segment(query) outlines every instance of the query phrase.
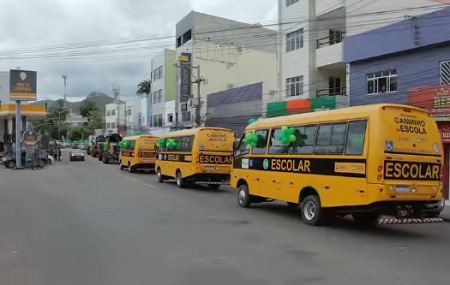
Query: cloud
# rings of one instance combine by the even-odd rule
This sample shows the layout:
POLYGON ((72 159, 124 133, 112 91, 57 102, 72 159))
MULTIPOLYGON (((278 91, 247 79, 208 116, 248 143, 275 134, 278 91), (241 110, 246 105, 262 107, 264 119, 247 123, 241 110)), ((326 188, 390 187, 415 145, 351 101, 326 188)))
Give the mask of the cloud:
POLYGON ((135 96, 136 85, 150 75, 150 58, 165 48, 174 48, 175 38, 175 24, 183 17, 192 10, 246 22, 274 23, 276 19, 276 0, 259 0, 257 6, 253 1, 231 0, 226 1, 216 0, 170 0, 160 1, 138 0, 39 0, 1 0, 0 7, 0 70, 7 70, 18 67, 25 69, 38 71, 38 91, 40 99, 54 99, 61 98, 64 92, 62 74, 68 74, 68 96, 71 101, 80 100, 93 91, 111 94, 113 83, 121 86, 122 97, 135 96))

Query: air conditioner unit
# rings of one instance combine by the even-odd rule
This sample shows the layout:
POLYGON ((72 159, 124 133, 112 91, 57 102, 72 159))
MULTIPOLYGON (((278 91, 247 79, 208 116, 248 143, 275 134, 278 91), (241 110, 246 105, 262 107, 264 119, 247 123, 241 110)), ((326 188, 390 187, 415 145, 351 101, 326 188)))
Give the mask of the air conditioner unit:
POLYGON ((188 107, 188 103, 181 103, 181 110, 182 112, 187 111, 188 107))
POLYGON ((192 98, 188 100, 188 105, 191 107, 195 107, 199 105, 199 98, 192 98))

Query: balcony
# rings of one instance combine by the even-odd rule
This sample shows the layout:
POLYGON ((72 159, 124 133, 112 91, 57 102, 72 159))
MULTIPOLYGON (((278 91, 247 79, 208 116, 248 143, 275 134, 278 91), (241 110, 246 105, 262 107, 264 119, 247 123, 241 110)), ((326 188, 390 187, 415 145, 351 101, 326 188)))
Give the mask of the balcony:
POLYGON ((329 13, 332 13, 339 9, 344 8, 344 2, 347 0, 316 0, 315 7, 316 18, 325 15, 329 13))
POLYGON ((346 96, 346 88, 344 87, 332 88, 317 90, 316 93, 316 97, 335 96, 340 96, 338 95, 345 96, 346 96))
POLYGON ((340 69, 345 68, 343 61, 343 45, 342 41, 345 36, 345 32, 335 32, 331 35, 318 39, 316 43, 316 66, 317 68, 340 69))

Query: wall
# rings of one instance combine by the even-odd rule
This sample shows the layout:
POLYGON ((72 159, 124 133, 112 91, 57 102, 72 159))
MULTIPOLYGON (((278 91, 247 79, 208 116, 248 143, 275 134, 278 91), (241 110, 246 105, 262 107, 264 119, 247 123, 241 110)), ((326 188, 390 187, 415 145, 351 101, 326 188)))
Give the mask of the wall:
POLYGON ((152 91, 150 95, 152 102, 152 115, 157 115, 162 114, 164 117, 164 104, 165 88, 166 72, 167 66, 165 66, 166 58, 166 51, 164 50, 163 52, 153 57, 151 61, 152 87, 151 89, 152 91), (163 66, 163 73, 161 78, 157 80, 153 80, 153 73, 158 67, 163 66), (154 95, 158 90, 162 90, 162 100, 160 103, 156 103, 153 101, 154 95))
POLYGON ((405 16, 415 16, 425 14, 439 9, 430 7, 438 5, 446 1, 420 0, 379 0, 375 1, 371 0, 347 0, 345 4, 346 6, 346 24, 347 36, 350 36, 372 30, 404 20, 405 16))
POLYGON ((372 103, 390 102, 401 103, 406 103, 409 88, 433 85, 439 85, 439 62, 443 60, 450 60, 450 45, 431 49, 426 49, 414 52, 409 52, 404 54, 366 62, 361 63, 351 64, 350 85, 350 106, 372 103), (377 94, 371 95, 366 95, 366 74, 390 69, 397 69, 397 92, 389 93, 381 95, 377 94))
POLYGON ((315 15, 315 2, 310 0, 302 0, 290 6, 286 7, 285 0, 278 0, 283 2, 278 6, 281 10, 279 13, 279 22, 283 23, 295 21, 295 19, 304 19, 292 24, 279 25, 279 33, 280 37, 279 41, 280 47, 279 52, 279 56, 281 63, 281 76, 279 84, 279 88, 280 92, 278 100, 295 100, 310 97, 310 88, 309 83, 315 80, 313 75, 311 79, 310 70, 315 67, 310 67, 311 63, 315 65, 315 58, 311 48, 315 46, 315 41, 312 37, 315 25, 313 22, 308 20, 315 15), (297 76, 303 76, 303 95, 292 97, 286 97, 286 79, 297 76), (303 36, 303 48, 294 51, 286 52, 286 35, 302 28, 304 29, 303 36))
POLYGON ((207 111, 209 119, 205 121, 206 126, 222 127, 231 129, 238 134, 242 133, 246 126, 249 119, 261 117, 263 110, 263 82, 256 83, 210 94, 208 94, 207 107, 207 111))
MULTIPOLYGON (((263 82, 268 94, 270 90, 277 91, 277 77, 276 70, 277 62, 275 53, 269 53, 256 50, 246 49, 240 50, 233 46, 219 45, 214 43, 200 42, 195 45, 196 57, 194 58, 193 65, 200 65, 201 69, 201 76, 207 80, 207 84, 201 86, 202 100, 207 100, 206 94, 210 94, 236 87, 243 86, 255 83, 263 82)), ((207 104, 204 104, 201 113, 205 115, 207 104)), ((196 95, 196 86, 193 84, 193 91, 196 95)))
POLYGON ((164 62, 165 70, 165 88, 164 86, 165 94, 164 101, 166 102, 175 100, 177 95, 177 67, 173 66, 176 62, 176 51, 174 50, 166 50, 165 53, 165 64, 164 62))
POLYGON ((10 101, 9 88, 9 82, 10 78, 9 75, 9 71, 7 72, 0 72, 0 100, 3 105, 7 104, 11 104, 15 102, 10 101))
POLYGON ((361 34, 356 36, 348 37, 344 40, 344 61, 348 63, 362 60, 378 56, 396 53, 437 44, 448 41, 450 41, 450 7, 425 15, 411 19, 405 20, 398 23, 361 34))

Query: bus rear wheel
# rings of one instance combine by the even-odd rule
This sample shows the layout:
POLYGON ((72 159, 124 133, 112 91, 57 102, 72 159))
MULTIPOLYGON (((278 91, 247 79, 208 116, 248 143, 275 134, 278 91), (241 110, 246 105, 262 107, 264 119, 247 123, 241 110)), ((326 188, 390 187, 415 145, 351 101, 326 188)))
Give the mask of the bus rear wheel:
POLYGON ((309 195, 302 200, 301 207, 302 219, 307 225, 316 226, 323 224, 326 217, 324 209, 321 206, 320 199, 318 196, 314 195, 309 195))
POLYGON ((164 181, 163 174, 162 176, 161 170, 159 167, 157 170, 157 179, 158 183, 163 183, 164 181))
POLYGON ((180 188, 185 188, 186 186, 186 184, 182 176, 182 174, 180 170, 178 170, 176 174, 176 183, 179 189, 180 188))

